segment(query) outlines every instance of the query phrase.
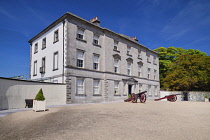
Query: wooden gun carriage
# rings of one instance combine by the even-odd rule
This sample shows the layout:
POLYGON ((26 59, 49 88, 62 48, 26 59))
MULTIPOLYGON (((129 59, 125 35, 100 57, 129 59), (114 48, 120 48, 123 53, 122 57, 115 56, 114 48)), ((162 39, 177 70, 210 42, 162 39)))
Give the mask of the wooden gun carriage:
POLYGON ((136 94, 134 93, 131 94, 131 97, 123 101, 127 102, 132 101, 133 103, 137 103, 138 98, 139 99, 141 103, 145 103, 146 101, 146 94, 144 94, 148 91, 144 91, 136 94))
POLYGON ((156 101, 160 101, 158 100, 166 99, 167 97, 167 101, 174 102, 177 100, 177 95, 183 95, 181 94, 171 94, 173 95, 168 95, 164 97, 157 99, 154 100, 156 101))

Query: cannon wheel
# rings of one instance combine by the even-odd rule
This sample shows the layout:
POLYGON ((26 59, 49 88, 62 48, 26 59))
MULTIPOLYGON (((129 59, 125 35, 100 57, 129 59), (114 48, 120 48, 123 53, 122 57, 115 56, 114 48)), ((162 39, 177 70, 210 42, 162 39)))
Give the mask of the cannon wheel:
POLYGON ((137 98, 135 94, 133 94, 131 95, 132 101, 133 103, 137 103, 137 98))
POLYGON ((177 100, 177 96, 175 94, 173 97, 166 99, 171 102, 175 102, 177 100))
POLYGON ((146 94, 141 94, 140 98, 140 102, 143 103, 147 102, 146 101, 146 94))

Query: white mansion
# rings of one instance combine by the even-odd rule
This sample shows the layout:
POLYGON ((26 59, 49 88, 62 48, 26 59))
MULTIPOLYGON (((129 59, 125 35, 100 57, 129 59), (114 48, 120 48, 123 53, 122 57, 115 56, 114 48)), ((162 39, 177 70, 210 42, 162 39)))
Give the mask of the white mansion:
POLYGON ((93 18, 92 20, 88 21, 70 13, 65 13, 65 14, 39 33, 29 41, 30 45, 30 74, 31 80, 58 83, 66 83, 66 97, 67 103, 74 102, 97 102, 119 100, 127 98, 127 95, 131 93, 138 93, 141 91, 147 90, 147 98, 152 99, 159 96, 159 69, 158 54, 155 52, 138 43, 136 37, 131 38, 121 34, 116 33, 108 29, 100 27, 100 22, 97 17, 93 18))

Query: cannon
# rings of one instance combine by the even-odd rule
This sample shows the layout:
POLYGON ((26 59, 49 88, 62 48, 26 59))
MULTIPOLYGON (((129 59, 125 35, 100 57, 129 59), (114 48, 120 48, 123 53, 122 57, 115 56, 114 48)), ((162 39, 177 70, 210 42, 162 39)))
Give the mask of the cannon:
POLYGON ((133 103, 137 103, 138 98, 139 99, 141 103, 145 103, 146 101, 146 94, 144 94, 148 91, 144 91, 136 94, 134 93, 131 94, 131 97, 123 101, 126 102, 132 101, 133 103))
POLYGON ((173 95, 168 95, 164 97, 157 99, 154 100, 156 101, 160 101, 158 100, 166 99, 167 97, 167 101, 174 102, 177 100, 177 95, 183 95, 181 94, 171 94, 173 95))

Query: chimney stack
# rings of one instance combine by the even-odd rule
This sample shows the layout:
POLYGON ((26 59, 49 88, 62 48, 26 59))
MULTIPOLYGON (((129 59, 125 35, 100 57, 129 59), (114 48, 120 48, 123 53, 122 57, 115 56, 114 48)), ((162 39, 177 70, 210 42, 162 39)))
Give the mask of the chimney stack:
POLYGON ((135 35, 134 37, 131 38, 136 41, 137 43, 138 41, 138 40, 135 35))
POLYGON ((100 21, 99 21, 97 16, 95 17, 89 21, 98 26, 100 26, 100 21))

